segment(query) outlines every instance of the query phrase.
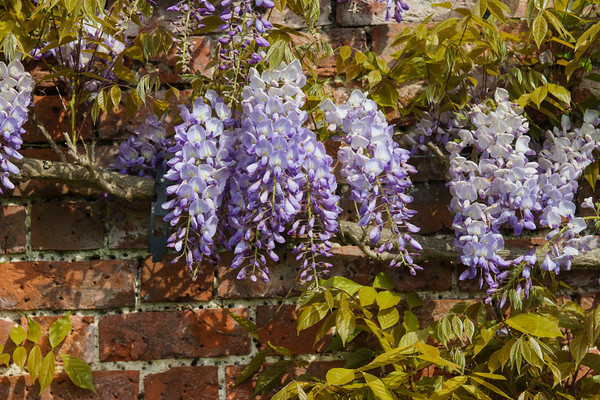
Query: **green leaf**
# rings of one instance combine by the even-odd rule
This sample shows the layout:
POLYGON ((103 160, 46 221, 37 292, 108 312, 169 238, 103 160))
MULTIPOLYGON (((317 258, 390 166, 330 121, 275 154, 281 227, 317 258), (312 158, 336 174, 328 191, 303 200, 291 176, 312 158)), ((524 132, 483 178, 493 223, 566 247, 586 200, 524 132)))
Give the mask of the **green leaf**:
POLYGON ((540 48, 546 36, 548 29, 548 24, 543 14, 539 13, 533 22, 532 28, 532 32, 537 45, 538 49, 540 48))
POLYGON ((388 291, 382 291, 377 294, 376 299, 377 305, 381 308, 379 309, 384 309, 396 306, 400 302, 401 298, 398 294, 388 291))
POLYGON ((568 104, 570 104, 571 100, 571 95, 569 91, 564 87, 556 84, 549 83, 548 86, 548 91, 554 96, 560 100, 568 104))
POLYGON ((51 347, 54 348, 58 345, 63 341, 70 331, 72 327, 70 320, 70 311, 65 316, 55 321, 50 325, 49 332, 49 339, 51 347))
POLYGON ((27 352, 25 348, 26 347, 20 346, 14 350, 13 355, 13 360, 15 364, 19 367, 21 371, 24 371, 24 367, 27 356, 27 352))
POLYGON ((115 85, 110 90, 110 96, 113 104, 115 108, 118 108, 120 104, 122 95, 121 90, 119 86, 115 85))
POLYGON ((300 313, 297 323, 297 328, 298 332, 299 332, 312 326, 318 322, 326 316, 328 312, 327 304, 316 304, 305 307, 300 313))
POLYGON ((27 335, 27 339, 32 342, 35 343, 38 341, 41 336, 41 328, 39 324, 28 316, 27 318, 28 324, 27 335))
POLYGON ((369 286, 364 286, 366 287, 363 287, 359 290, 358 295, 361 306, 365 307, 373 304, 374 303, 376 298, 377 292, 374 288, 369 286))
POLYGON ((340 55, 341 57, 344 61, 350 57, 352 52, 351 48, 348 46, 342 46, 342 47, 340 50, 340 55))
POLYGON ((422 305, 422 301, 418 294, 413 292, 412 292, 405 294, 404 300, 409 308, 411 310, 418 307, 422 305))
POLYGON ((418 331, 420 328, 420 323, 417 317, 413 312, 406 310, 404 313, 403 325, 406 331, 407 332, 411 332, 418 331))
POLYGON ((49 386, 54 378, 55 368, 55 360, 53 352, 49 352, 44 358, 41 365, 39 373, 40 395, 45 388, 49 386))
POLYGON ((585 169, 583 173, 583 176, 586 180, 592 189, 593 190, 595 189, 595 185, 598 179, 600 172, 600 161, 596 160, 595 161, 588 165, 585 169))
POLYGON ((270 366, 263 372, 259 376, 256 383, 252 397, 266 392, 277 385, 288 368, 293 364, 293 360, 281 360, 270 366))
POLYGON ((362 372, 364 378, 367 384, 373 393, 375 397, 375 399, 380 400, 395 400, 395 398, 385 385, 380 379, 375 376, 365 372, 362 372))
POLYGON ((467 382, 468 377, 464 376, 457 376, 447 380, 442 384, 442 388, 434 393, 430 398, 432 400, 441 399, 445 396, 449 395, 455 391, 467 382))
POLYGON ((530 94, 529 101, 530 101, 534 102, 538 108, 540 108, 543 101, 546 97, 548 92, 548 87, 546 86, 541 86, 537 88, 530 94))
POLYGON ((562 333, 558 327, 558 321, 553 321, 542 315, 530 313, 522 313, 507 319, 506 322, 508 326, 521 332, 529 334, 538 337, 546 337, 550 338, 559 337, 563 337, 562 333))
POLYGON ((326 376, 326 380, 329 385, 343 385, 354 380, 355 375, 354 370, 343 368, 333 368, 327 372, 326 376))
POLYGON ((42 355, 39 346, 35 345, 30 351, 27 361, 27 369, 34 383, 39 373, 41 367, 42 361, 42 355))
POLYGON ((356 325, 355 317, 352 312, 345 308, 338 310, 336 318, 336 326, 337 332, 342 340, 342 342, 345 346, 347 340, 353 333, 355 329, 356 325))
POLYGON ((393 290, 394 288, 394 284, 392 280, 388 275, 383 272, 379 272, 375 278, 373 283, 373 287, 377 288, 381 288, 389 290, 393 290))
POLYGON ((287 44, 285 40, 278 40, 270 46, 266 56, 267 61, 268 60, 270 68, 275 68, 279 66, 283 60, 287 44))
POLYGON ((254 338, 258 340, 258 329, 256 325, 251 321, 246 318, 245 318, 234 313, 227 309, 225 309, 225 310, 229 316, 235 320, 247 333, 251 334, 254 338))
POLYGON ((354 295, 358 290, 363 287, 363 286, 347 278, 341 276, 337 276, 329 279, 324 282, 323 286, 328 286, 339 289, 345 292, 350 295, 354 295))
POLYGON ((64 354, 60 354, 63 362, 66 373, 74 384, 79 387, 90 390, 95 393, 96 393, 94 386, 92 374, 90 366, 84 361, 81 358, 64 354))
POLYGON ((6 353, 2 353, 4 354, 0 354, 0 365, 4 364, 7 366, 9 366, 10 362, 10 354, 6 353))
POLYGON ((507 399, 512 400, 513 400, 513 397, 508 396, 508 395, 494 385, 488 382, 483 379, 473 376, 471 376, 470 379, 475 382, 483 386, 497 394, 502 396, 507 399))
POLYGON ((255 371, 257 371, 264 362, 269 352, 269 348, 265 350, 261 351, 255 355, 242 371, 236 380, 236 385, 240 384, 249 378, 253 375, 255 371))
POLYGON ((381 309, 377 314, 377 318, 381 327, 381 329, 385 330, 390 328, 397 324, 400 318, 398 310, 394 307, 389 308, 381 309))
POLYGON ((580 363, 590 348, 590 344, 586 336, 576 336, 569 344, 569 349, 572 356, 577 366, 580 363))
POLYGON ((18 346, 19 345, 26 339, 27 335, 25 330, 22 326, 18 325, 16 325, 11 329, 10 333, 10 337, 13 342, 18 346))

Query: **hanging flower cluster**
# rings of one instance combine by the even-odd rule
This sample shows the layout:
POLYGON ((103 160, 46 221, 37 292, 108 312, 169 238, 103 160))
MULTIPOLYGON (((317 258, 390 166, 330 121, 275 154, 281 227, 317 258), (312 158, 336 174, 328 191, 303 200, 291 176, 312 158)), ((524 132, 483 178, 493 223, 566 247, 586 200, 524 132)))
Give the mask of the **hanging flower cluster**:
POLYGON ((496 89, 494 105, 474 105, 469 115, 473 129, 463 129, 458 132, 460 140, 448 143, 446 147, 450 153, 450 173, 453 179, 448 185, 453 198, 450 207, 455 214, 453 225, 457 238, 455 244, 461 255, 460 260, 467 268, 459 279, 471 279, 479 275, 480 283, 486 282, 491 293, 498 289, 502 281, 512 271, 508 268, 520 265, 521 274, 525 281, 525 293, 531 288, 530 272, 537 259, 533 252, 513 260, 506 260, 498 254, 504 248, 504 239, 500 229, 511 227, 515 235, 520 235, 523 229, 533 230, 539 227, 549 227, 553 230, 546 237, 553 243, 551 252, 545 257, 542 268, 558 273, 561 268, 569 269, 574 255, 587 250, 586 240, 578 235, 587 226, 583 219, 575 216, 574 194, 577 188, 577 180, 593 160, 592 151, 599 146, 600 131, 591 124, 593 117, 588 115, 582 128, 571 131, 569 121, 564 119, 562 131, 547 132, 542 151, 537 153, 530 148, 530 137, 525 135, 529 126, 521 115, 522 109, 509 102, 506 90, 496 89), (473 161, 463 154, 466 149, 471 149, 478 157, 473 161))
POLYGON ((170 140, 166 137, 166 133, 164 123, 158 120, 155 115, 151 115, 146 120, 120 147, 119 152, 110 167, 121 173, 126 174, 154 178, 156 173, 157 166, 162 163, 164 168, 166 168, 166 157, 167 153, 166 149, 170 146, 170 140))
POLYGON ((414 263, 412 249, 421 251, 421 246, 409 235, 420 229, 407 221, 416 213, 406 206, 413 200, 407 193, 412 184, 409 175, 417 171, 408 162, 410 152, 401 148, 393 139, 393 127, 388 124, 384 114, 378 110, 377 104, 372 100, 367 99, 366 94, 356 90, 351 95, 346 105, 335 106, 329 99, 321 107, 325 114, 325 120, 330 124, 328 129, 341 133, 344 145, 339 149, 338 158, 342 165, 342 174, 352 188, 351 199, 361 205, 359 226, 373 225, 370 234, 371 245, 378 246, 378 252, 390 251, 394 247, 398 247, 398 256, 390 265, 401 264, 407 265, 412 273, 421 268, 414 263), (381 241, 381 233, 385 225, 390 226, 394 235, 390 240, 381 241))
POLYGON ((301 89, 306 80, 302 72, 300 62, 296 60, 288 66, 284 64, 278 69, 266 71, 259 75, 255 69, 251 71, 248 84, 243 90, 241 127, 239 133, 240 142, 234 157, 236 161, 232 179, 231 202, 229 209, 230 226, 236 230, 228 244, 236 254, 233 264, 234 268, 241 268, 237 278, 241 279, 248 275, 255 281, 258 275, 267 281, 269 273, 263 251, 275 262, 279 259, 273 250, 276 244, 285 242, 286 227, 293 223, 290 233, 309 238, 295 249, 302 261, 303 275, 308 280, 314 276, 307 272, 331 265, 316 260, 316 256, 331 256, 329 239, 337 232, 337 217, 341 209, 336 205, 338 198, 335 194, 336 185, 332 173, 332 160, 326 154, 322 143, 317 141, 314 133, 303 126, 307 118, 307 112, 301 109, 305 101, 305 96, 301 89))
MULTIPOLYGON (((168 245, 184 256, 191 270, 196 271, 201 260, 216 257, 217 244, 235 253, 232 267, 238 269, 238 279, 269 280, 268 260, 277 261, 276 246, 291 241, 301 269, 301 278, 306 281, 317 280, 332 267, 325 259, 332 256, 332 237, 337 234, 340 209, 332 159, 314 133, 306 127, 308 115, 303 109, 306 99, 302 89, 306 82, 299 60, 261 73, 251 68, 247 85, 243 87, 239 111, 235 115, 213 90, 195 100, 191 110, 183 106, 180 113, 183 123, 175 127, 174 145, 169 150, 168 171, 165 177, 174 182, 166 191, 172 198, 162 206, 169 212, 165 218, 176 230, 168 239, 168 245)), ((408 163, 409 152, 399 148, 392 138, 393 132, 374 102, 367 99, 365 94, 357 90, 346 105, 335 106, 330 100, 323 105, 331 129, 338 129, 345 143, 338 156, 343 165, 342 172, 353 188, 352 199, 361 204, 361 226, 371 226, 372 244, 382 252, 397 247, 400 255, 392 264, 405 264, 414 272, 413 252, 408 250, 406 244, 419 251, 420 246, 408 233, 419 230, 407 221, 415 212, 405 207, 412 199, 407 193, 411 184, 408 174, 416 171, 408 163), (391 240, 380 240, 381 230, 389 223, 394 233, 391 240)), ((149 151, 146 158, 141 149, 163 141, 164 132, 155 120, 149 120, 135 137, 123 145, 117 163, 127 171, 142 174, 147 171, 137 162, 148 163, 156 154, 149 151)))
POLYGON ((216 244, 214 238, 219 223, 218 210, 222 202, 226 185, 230 172, 231 159, 229 153, 231 147, 229 133, 231 122, 231 112, 214 91, 209 91, 204 98, 200 97, 194 101, 192 110, 183 107, 180 113, 183 123, 175 127, 174 145, 169 150, 173 157, 168 161, 169 170, 164 178, 175 182, 167 188, 167 194, 174 197, 163 205, 163 209, 170 210, 164 219, 177 229, 168 239, 168 245, 185 256, 187 264, 196 274, 197 266, 203 258, 216 255, 216 244))
POLYGON ((19 173, 19 169, 8 158, 22 159, 22 155, 18 152, 23 142, 21 136, 26 131, 22 128, 28 117, 28 108, 31 103, 31 94, 35 85, 31 75, 25 71, 23 66, 19 61, 15 60, 7 65, 0 61, 0 194, 4 193, 2 188, 13 189, 14 185, 9 179, 9 175, 19 173))

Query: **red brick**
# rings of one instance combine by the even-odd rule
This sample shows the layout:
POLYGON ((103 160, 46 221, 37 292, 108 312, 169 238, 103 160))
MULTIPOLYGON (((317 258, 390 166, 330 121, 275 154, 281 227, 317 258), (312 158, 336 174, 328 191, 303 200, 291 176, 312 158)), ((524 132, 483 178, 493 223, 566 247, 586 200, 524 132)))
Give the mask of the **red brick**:
POLYGON ((39 390, 39 383, 33 384, 30 376, 12 376, 0 377, 0 398, 7 400, 19 400, 23 399, 32 400, 112 400, 116 399, 123 400, 138 400, 139 371, 93 371, 94 384, 97 394, 85 389, 80 388, 74 385, 65 374, 57 375, 51 385, 40 395, 39 390))
POLYGON ((104 228, 102 218, 102 205, 97 202, 71 202, 67 203, 39 203, 33 204, 31 222, 31 237, 33 250, 79 250, 99 248, 103 246, 103 238, 104 228))
POLYGON ((148 244, 148 231, 150 216, 150 203, 139 201, 131 203, 120 201, 115 201, 107 204, 107 215, 109 223, 108 234, 108 244, 110 248, 124 249, 125 248, 147 248, 148 244))
MULTIPOLYGON (((289 293, 299 296, 302 285, 299 281, 299 275, 298 270, 299 262, 295 260, 296 255, 289 252, 279 252, 280 261, 276 263, 271 262, 267 265, 271 273, 269 283, 261 280, 253 282, 248 279, 241 281, 237 279, 238 270, 230 267, 233 257, 232 253, 225 253, 221 255, 221 261, 217 265, 218 282, 217 293, 220 298, 250 298, 273 297, 285 297, 289 293)), ((330 275, 339 275, 356 280, 363 284, 367 284, 370 278, 370 262, 356 246, 345 246, 343 247, 334 247, 332 251, 334 256, 326 261, 334 265, 330 275)))
POLYGON ((26 229, 25 224, 26 212, 26 208, 22 206, 0 206, 0 254, 15 253, 19 253, 24 252, 26 243, 26 229))
MULTIPOLYGON (((249 337, 241 327, 223 309, 207 309, 209 310, 149 312, 111 315, 100 318, 99 335, 100 357, 101 361, 122 361, 158 359, 176 357, 210 357, 240 354, 247 354, 251 351, 249 337)), ((232 309, 239 315, 246 316, 248 312, 244 309, 232 309)))
POLYGON ((90 197, 99 197, 102 193, 102 191, 81 186, 64 184, 41 180, 32 179, 25 182, 13 182, 15 185, 15 189, 7 192, 7 196, 14 197, 27 197, 48 198, 52 198, 64 196, 74 196, 74 195, 90 197))
POLYGON ((131 306, 135 305, 135 284, 136 262, 132 260, 99 260, 97 261, 77 261, 73 262, 57 261, 19 262, 0 264, 0 270, 3 278, 0 282, 0 310, 24 310, 47 309, 61 310, 76 309, 96 309, 131 306))
POLYGON ((419 234, 446 233, 452 232, 452 224, 453 218, 448 209, 451 199, 451 195, 443 183, 435 182, 430 183, 415 184, 409 194, 415 199, 408 207, 418 212, 410 221, 421 229, 419 234))
POLYGON ((267 342, 271 342, 273 345, 286 347, 294 354, 304 354, 324 351, 329 341, 327 337, 319 341, 313 346, 315 337, 320 325, 316 324, 310 328, 297 333, 297 322, 298 312, 295 311, 295 307, 290 305, 284 305, 279 310, 279 306, 258 306, 256 320, 256 324, 259 328, 259 337, 261 344, 261 350, 267 347, 267 342))
POLYGON ((400 267, 396 268, 389 268, 389 263, 375 262, 375 273, 384 272, 393 280, 395 291, 404 292, 424 291, 429 290, 439 291, 450 290, 452 285, 452 278, 453 264, 447 261, 436 261, 425 261, 421 262, 417 261, 417 264, 424 268, 423 270, 417 271, 416 275, 411 275, 407 268, 400 267))
POLYGON ((149 400, 168 400, 172 399, 187 400, 217 400, 219 397, 219 386, 217 372, 217 367, 211 366, 197 366, 193 367, 175 367, 161 373, 148 375, 144 380, 144 384, 145 390, 144 399, 149 400))
MULTIPOLYGON (((298 377, 303 374, 308 373, 313 375, 320 379, 325 379, 327 371, 333 368, 343 367, 345 361, 341 360, 339 361, 316 361, 311 363, 305 367, 290 367, 286 372, 282 378, 282 384, 263 395, 255 397, 256 400, 262 400, 271 399, 282 387, 293 379, 298 377)), ((226 376, 227 400, 249 399, 251 398, 258 375, 256 375, 239 385, 235 385, 237 378, 245 367, 245 365, 230 365, 226 367, 226 376)), ((265 370, 262 367, 259 371, 265 370)))
POLYGON ((152 257, 147 257, 142 266, 141 277, 141 298, 143 302, 171 302, 204 301, 210 300, 213 296, 213 289, 214 271, 212 266, 208 263, 202 266, 201 273, 195 281, 193 281, 183 257, 176 263, 170 262, 175 256, 164 256, 162 262, 152 262, 152 257))
MULTIPOLYGON (((71 132, 71 126, 70 115, 59 96, 50 95, 33 97, 33 108, 32 112, 36 114, 41 124, 45 127, 52 138, 57 142, 64 142, 63 132, 71 132)), ((45 143, 47 141, 41 132, 30 119, 25 125, 26 132, 23 136, 23 140, 30 143, 41 142, 45 143)), ((75 122, 78 133, 78 139, 88 139, 92 137, 91 125, 89 117, 84 121, 83 107, 78 114, 79 119, 75 122)))

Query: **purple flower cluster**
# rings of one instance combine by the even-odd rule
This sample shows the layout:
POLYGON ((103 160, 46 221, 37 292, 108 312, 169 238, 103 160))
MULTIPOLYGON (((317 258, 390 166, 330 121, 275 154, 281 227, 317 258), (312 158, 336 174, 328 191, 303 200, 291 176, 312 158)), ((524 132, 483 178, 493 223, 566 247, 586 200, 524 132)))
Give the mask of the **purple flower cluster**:
POLYGON ((578 179, 587 165, 593 160, 592 151, 598 147, 599 130, 588 122, 581 128, 568 133, 568 120, 563 121, 563 131, 547 132, 542 151, 537 153, 530 148, 530 137, 526 135, 529 126, 521 115, 522 109, 509 102, 507 90, 498 88, 495 93, 495 104, 474 105, 469 116, 473 129, 461 129, 458 133, 460 140, 448 142, 446 147, 450 153, 450 173, 453 179, 448 185, 453 198, 449 207, 455 214, 453 225, 457 238, 455 244, 461 255, 460 260, 467 268, 459 279, 473 279, 479 274, 480 286, 485 281, 491 294, 498 289, 502 280, 511 273, 509 267, 520 266, 519 270, 525 281, 524 289, 527 294, 531 286, 530 273, 538 258, 533 252, 513 260, 506 260, 498 254, 505 247, 501 229, 511 227, 515 235, 520 235, 523 229, 531 230, 546 226, 552 229, 546 238, 553 241, 552 250, 544 259, 542 268, 558 273, 561 268, 569 269, 573 256, 587 249, 587 239, 580 238, 579 234, 586 226, 584 220, 574 216, 575 208, 573 201, 578 179), (473 162, 462 154, 465 149, 478 155, 473 162))
POLYGON ((462 115, 449 111, 441 113, 436 119, 434 113, 424 112, 420 119, 413 128, 408 131, 402 138, 403 142, 406 146, 411 148, 411 155, 422 154, 429 154, 427 143, 432 142, 436 144, 446 145, 451 138, 456 136, 458 132, 463 126, 462 115))
POLYGON ((351 199, 361 205, 359 226, 366 226, 374 224, 370 232, 371 245, 378 246, 378 252, 388 251, 397 246, 399 255, 390 265, 405 264, 414 275, 416 269, 422 269, 413 262, 414 254, 407 244, 413 249, 421 251, 421 247, 409 234, 418 232, 419 228, 407 221, 417 213, 406 206, 413 200, 408 191, 412 184, 408 174, 417 172, 408 162, 410 152, 399 147, 393 139, 393 127, 388 124, 385 117, 374 101, 367 99, 366 94, 356 89, 345 105, 336 106, 329 100, 323 103, 321 108, 325 113, 325 121, 330 124, 329 129, 343 134, 343 144, 338 153, 338 159, 342 165, 342 173, 351 187, 351 199), (381 241, 381 233, 385 225, 389 225, 394 235, 390 240, 381 241))
MULTIPOLYGON (((401 0, 378 0, 382 3, 386 3, 387 8, 386 15, 386 20, 389 20, 393 17, 396 22, 402 22, 403 18, 403 13, 409 9, 409 5, 405 1, 401 0)), ((360 5, 358 0, 338 0, 338 2, 342 2, 347 1, 350 3, 349 10, 352 12, 358 12, 360 9, 360 5)), ((365 0, 360 0, 361 3, 369 4, 369 1, 365 0)))
POLYGON ((18 60, 13 60, 8 66, 4 62, 0 62, 0 194, 3 193, 2 187, 9 190, 15 187, 9 179, 9 175, 19 173, 19 169, 11 162, 9 158, 21 159, 22 155, 18 151, 23 143, 21 136, 25 131, 22 127, 28 118, 28 107, 31 102, 31 94, 34 88, 34 82, 30 74, 25 71, 23 66, 18 60))
POLYGON ((231 112, 214 91, 208 91, 204 98, 200 97, 194 101, 192 111, 183 106, 180 113, 183 123, 175 127, 175 145, 168 150, 174 156, 168 161, 169 169, 164 178, 176 182, 167 188, 167 194, 174 197, 162 205, 169 212, 164 219, 177 229, 168 239, 168 245, 184 255, 188 265, 195 275, 197 271, 197 267, 205 257, 216 256, 216 244, 214 239, 219 223, 218 211, 223 199, 226 186, 230 173, 231 158, 229 152, 232 148, 230 127, 232 123, 231 112))
POLYGON ((307 237, 307 241, 295 248, 304 270, 302 276, 307 280, 313 279, 310 272, 330 265, 315 260, 317 256, 329 256, 331 245, 329 240, 337 231, 337 216, 341 210, 336 204, 339 199, 334 193, 336 186, 332 173, 332 159, 326 155, 322 143, 318 142, 313 132, 303 127, 308 115, 301 109, 305 101, 305 96, 301 89, 306 81, 298 60, 288 65, 284 63, 277 69, 264 71, 261 75, 254 69, 250 70, 249 81, 242 91, 242 109, 241 126, 238 132, 239 142, 233 156, 235 162, 230 185, 229 224, 233 232, 228 246, 234 249, 235 257, 232 266, 239 269, 238 278, 242 279, 248 276, 254 281, 259 277, 266 281, 269 275, 265 253, 274 261, 279 260, 274 250, 276 243, 285 243, 286 226, 292 224, 291 234, 307 237))
POLYGON ((156 173, 156 166, 162 163, 164 168, 166 168, 166 163, 167 149, 170 145, 170 140, 166 137, 166 133, 163 121, 158 121, 156 115, 151 115, 146 120, 121 146, 113 164, 110 167, 115 169, 120 173, 154 178, 156 173))
POLYGON ((235 67, 235 63, 241 57, 246 62, 251 65, 258 63, 264 58, 264 52, 252 50, 248 53, 253 41, 259 49, 269 47, 270 43, 262 36, 267 30, 273 28, 273 25, 263 16, 262 11, 266 9, 270 9, 274 7, 274 3, 270 0, 223 0, 221 4, 225 8, 220 17, 224 24, 220 26, 220 30, 226 33, 219 40, 222 46, 220 53, 221 58, 224 62, 219 65, 219 69, 226 70, 235 67))

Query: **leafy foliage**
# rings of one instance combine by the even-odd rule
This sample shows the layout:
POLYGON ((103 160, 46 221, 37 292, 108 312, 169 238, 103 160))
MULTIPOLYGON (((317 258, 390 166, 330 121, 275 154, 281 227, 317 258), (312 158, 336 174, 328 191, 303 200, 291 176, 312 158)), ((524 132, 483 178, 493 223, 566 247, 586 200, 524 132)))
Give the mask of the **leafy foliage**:
MULTIPOLYGON (((343 278, 333 278, 322 283, 322 291, 307 296, 298 304, 299 316, 297 323, 300 331, 321 322, 315 341, 332 330, 334 337, 329 350, 347 350, 345 367, 329 369, 324 379, 307 373, 285 385, 273 398, 278 399, 499 399, 550 399, 559 396, 568 399, 591 399, 597 396, 597 383, 593 376, 600 367, 600 358, 593 350, 600 337, 600 305, 587 311, 574 301, 560 300, 552 294, 556 287, 533 287, 529 298, 516 297, 509 308, 502 310, 492 308, 479 301, 457 302, 448 313, 438 320, 427 324, 419 320, 420 305, 412 306, 398 294, 378 285, 364 286, 343 278), (362 343, 377 343, 369 348, 362 347, 362 343), (390 319, 391 309, 395 316, 390 319)), ((282 375, 293 362, 285 358, 277 363, 277 368, 270 367, 259 375, 259 382, 271 381, 282 375)), ((265 359, 266 350, 257 354, 237 382, 247 380, 265 359)), ((257 384, 255 394, 264 393, 267 388, 257 384)), ((380 281, 386 279, 381 273, 376 279, 380 281)))
MULTIPOLYGON (((56 320, 50 326, 47 334, 51 347, 43 350, 47 353, 42 356, 42 346, 40 342, 42 335, 40 324, 27 316, 27 330, 20 325, 15 325, 10 332, 10 339, 17 346, 12 354, 12 362, 23 372, 27 371, 31 377, 34 384, 38 380, 41 394, 52 382, 55 375, 57 350, 71 330, 70 313, 56 320)), ((78 357, 60 353, 65 371, 73 383, 78 386, 96 392, 94 387, 91 368, 85 361, 78 357)), ((11 365, 11 353, 4 353, 4 346, 0 346, 0 364, 11 365)))

